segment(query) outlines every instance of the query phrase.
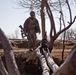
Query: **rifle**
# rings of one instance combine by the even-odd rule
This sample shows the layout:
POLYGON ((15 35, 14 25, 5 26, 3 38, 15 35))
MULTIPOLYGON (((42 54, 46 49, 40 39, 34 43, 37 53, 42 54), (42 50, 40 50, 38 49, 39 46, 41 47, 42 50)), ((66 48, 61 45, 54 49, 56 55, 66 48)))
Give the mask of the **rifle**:
POLYGON ((41 41, 41 46, 40 50, 43 55, 42 49, 43 47, 45 51, 46 50, 47 52, 48 45, 47 36, 45 31, 45 35, 44 35, 42 40, 41 41))
POLYGON ((29 35, 27 34, 22 26, 23 25, 19 25, 20 30, 21 28, 21 32, 22 38, 23 38, 29 35))

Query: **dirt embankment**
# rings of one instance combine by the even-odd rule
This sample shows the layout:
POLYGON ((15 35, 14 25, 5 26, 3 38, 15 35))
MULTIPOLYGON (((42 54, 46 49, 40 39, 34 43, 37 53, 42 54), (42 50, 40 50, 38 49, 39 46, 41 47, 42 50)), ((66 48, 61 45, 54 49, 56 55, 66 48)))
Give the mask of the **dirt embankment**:
MULTIPOLYGON (((21 74, 22 75, 26 75, 24 74, 29 75, 41 75, 42 73, 42 71, 39 60, 38 59, 35 55, 36 54, 30 55, 28 58, 30 59, 27 61, 26 62, 27 58, 22 57, 23 53, 21 53, 18 51, 19 52, 15 53, 15 56, 18 67, 21 74)), ((28 48, 28 41, 26 40, 9 40, 12 46, 13 50, 17 50, 15 49, 19 50, 20 49, 20 50, 28 48)), ((61 60, 61 51, 54 51, 51 53, 56 63, 59 65, 62 63, 61 60)), ((63 48, 63 42, 59 40, 57 40, 56 42, 55 40, 54 46, 54 50, 59 50, 63 48)), ((73 47, 76 42, 74 41, 75 42, 71 41, 66 41, 65 44, 65 48, 68 49, 74 48, 73 47)), ((36 44, 37 42, 36 46, 38 46, 40 44, 40 40, 37 40, 36 44)), ((4 55, 1 57, 4 63, 5 64, 6 64, 5 61, 4 55)), ((63 58, 66 58, 68 54, 68 52, 63 53, 65 54, 65 57, 63 58)), ((0 49, 2 49, 2 46, 0 42, 0 49)), ((50 68, 50 73, 52 73, 51 69, 50 68)))
MULTIPOLYGON (((12 47, 17 48, 28 48, 28 41, 27 40, 19 39, 11 39, 13 40, 9 40, 12 46, 12 47)), ((60 40, 56 40, 54 43, 54 49, 62 49, 63 47, 63 42, 60 40)), ((65 48, 68 49, 72 48, 74 45, 75 43, 76 45, 76 40, 72 41, 74 40, 70 41, 65 41, 65 48)), ((39 46, 41 41, 39 40, 37 40, 36 43, 36 47, 39 46)), ((2 49, 2 46, 0 41, 0 49, 2 49)), ((49 42, 48 43, 49 45, 49 42)))

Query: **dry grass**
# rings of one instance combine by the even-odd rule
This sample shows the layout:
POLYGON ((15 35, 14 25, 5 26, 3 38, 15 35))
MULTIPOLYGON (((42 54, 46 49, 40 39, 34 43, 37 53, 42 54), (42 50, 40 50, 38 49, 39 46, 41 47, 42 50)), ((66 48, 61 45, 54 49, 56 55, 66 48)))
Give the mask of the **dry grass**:
MULTIPOLYGON (((29 59, 28 62, 24 61, 27 60, 23 58, 22 59, 21 54, 28 49, 25 48, 28 48, 28 42, 26 41, 20 40, 22 41, 18 40, 13 40, 15 41, 10 41, 13 49, 14 51, 15 56, 17 64, 18 64, 19 69, 21 73, 21 75, 25 74, 26 72, 27 74, 28 75, 41 75, 42 71, 43 70, 39 69, 40 65, 38 64, 38 60, 36 60, 35 61, 35 56, 37 56, 32 54, 32 56, 28 55, 31 56, 29 58, 31 57, 30 61, 29 59), (34 59, 32 59, 33 57, 34 59)), ((54 49, 53 49, 51 54, 54 58, 55 62, 59 65, 61 64, 62 56, 62 50, 63 44, 62 46, 62 41, 56 40, 58 41, 55 41, 54 45, 54 49)), ((64 59, 65 60, 71 50, 76 42, 70 41, 66 42, 65 41, 65 46, 64 59)), ((0 49, 1 47, 0 52, 0 58, 1 56, 4 61, 4 55, 3 57, 4 53, 5 52, 3 52, 1 44, 0 45, 0 49)), ((37 40, 37 47, 39 45, 40 41, 41 40, 37 40)), ((36 59, 38 59, 37 57, 36 59)))

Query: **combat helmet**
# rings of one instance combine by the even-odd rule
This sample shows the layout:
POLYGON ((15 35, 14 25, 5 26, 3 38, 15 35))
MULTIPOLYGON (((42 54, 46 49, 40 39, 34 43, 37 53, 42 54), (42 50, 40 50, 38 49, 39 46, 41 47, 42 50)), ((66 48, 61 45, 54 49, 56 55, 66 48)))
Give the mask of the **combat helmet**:
POLYGON ((31 16, 35 16, 35 12, 33 11, 31 11, 30 14, 31 16))

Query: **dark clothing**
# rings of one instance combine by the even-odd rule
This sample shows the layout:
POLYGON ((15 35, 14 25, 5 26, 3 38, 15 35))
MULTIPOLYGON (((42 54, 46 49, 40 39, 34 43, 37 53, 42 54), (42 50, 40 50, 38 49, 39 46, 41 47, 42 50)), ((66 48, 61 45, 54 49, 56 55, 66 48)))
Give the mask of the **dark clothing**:
POLYGON ((35 18, 33 19, 32 20, 30 16, 28 19, 27 18, 24 24, 24 29, 26 32, 27 33, 30 31, 28 30, 32 30, 36 31, 36 33, 40 32, 39 24, 37 19, 35 18))
POLYGON ((33 51, 35 49, 36 45, 36 34, 34 33, 32 34, 28 34, 28 39, 29 49, 31 50, 33 47, 33 51))
POLYGON ((40 30, 38 20, 35 18, 28 17, 30 18, 26 19, 25 23, 24 24, 24 29, 27 34, 28 32, 27 40, 28 38, 30 50, 33 46, 33 50, 36 44, 36 36, 37 38, 36 33, 40 33, 40 30))

